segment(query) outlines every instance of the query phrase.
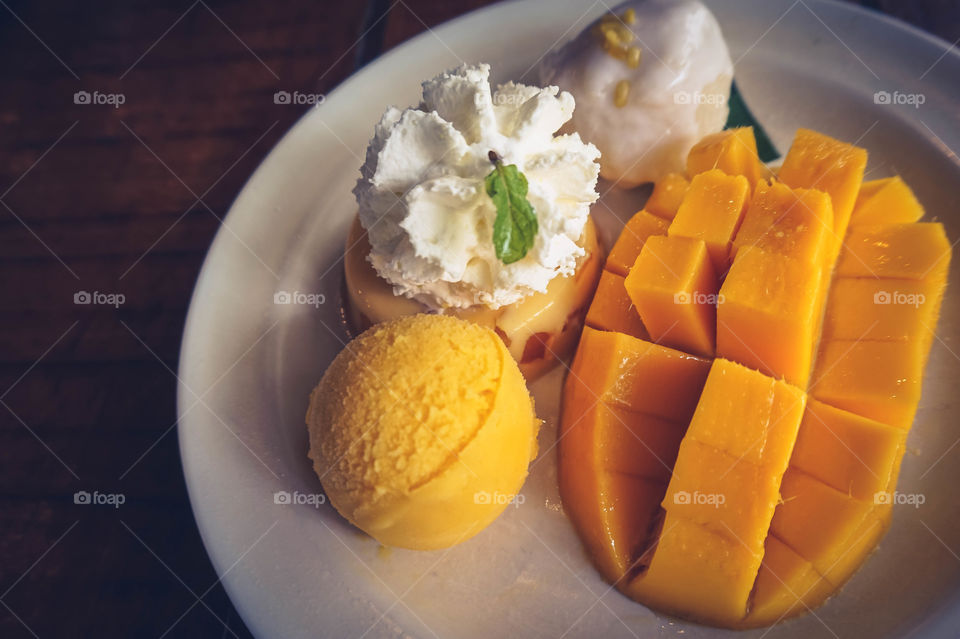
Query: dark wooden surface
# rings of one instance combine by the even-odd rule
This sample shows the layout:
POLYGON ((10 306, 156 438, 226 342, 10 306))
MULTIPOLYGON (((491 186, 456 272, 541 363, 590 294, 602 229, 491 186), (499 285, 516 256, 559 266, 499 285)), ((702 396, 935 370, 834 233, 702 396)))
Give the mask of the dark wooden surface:
MULTIPOLYGON (((190 293, 205 252, 235 194, 265 154, 304 109, 273 102, 274 91, 327 92, 363 64, 411 36, 486 2, 449 3, 443 0, 370 0, 366 2, 267 1, 263 0, 153 2, 145 0, 50 2, 2 0, 0 4, 0 251, 0 613, 0 637, 250 637, 225 594, 204 552, 186 495, 177 448, 174 371, 190 293), (118 508, 76 505, 73 494, 81 490, 123 494, 126 502, 118 508), (77 291, 124 294, 120 308, 73 304, 77 291), (124 94, 122 106, 74 104, 76 91, 124 94)), ((960 12, 953 1, 904 2, 877 0, 863 4, 898 15, 954 43, 960 36, 960 12)))

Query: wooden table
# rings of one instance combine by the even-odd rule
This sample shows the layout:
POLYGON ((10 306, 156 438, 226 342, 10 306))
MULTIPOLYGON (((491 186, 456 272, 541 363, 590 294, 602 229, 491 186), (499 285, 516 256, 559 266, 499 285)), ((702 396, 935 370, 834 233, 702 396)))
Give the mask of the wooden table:
MULTIPOLYGON (((235 194, 269 149, 301 114, 304 107, 274 103, 275 91, 327 92, 366 62, 421 31, 487 2, 448 3, 441 0, 334 2, 239 0, 84 2, 47 3, 7 0, 0 1, 0 66, 4 80, 0 98, 0 256, 0 460, 0 635, 5 637, 193 637, 250 636, 218 582, 202 546, 184 488, 176 439, 175 376, 182 327, 192 288, 205 253, 235 194), (121 506, 75 504, 77 491, 124 497, 121 506), (81 304, 83 292, 125 297, 121 305, 81 304)), ((883 0, 864 4, 893 12, 954 42, 960 37, 960 11, 949 0, 907 3, 883 0)))

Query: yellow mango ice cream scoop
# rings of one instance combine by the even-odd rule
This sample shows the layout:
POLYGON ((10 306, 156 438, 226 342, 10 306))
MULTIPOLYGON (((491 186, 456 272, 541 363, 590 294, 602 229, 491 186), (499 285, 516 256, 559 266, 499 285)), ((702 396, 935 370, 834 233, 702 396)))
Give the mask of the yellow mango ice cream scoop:
POLYGON ((420 314, 380 324, 361 334, 337 356, 312 394, 306 420, 310 434, 310 457, 330 501, 345 518, 384 545, 423 550, 448 547, 468 539, 489 525, 514 499, 526 478, 529 462, 536 456, 539 421, 520 369, 494 331, 450 316, 420 314))

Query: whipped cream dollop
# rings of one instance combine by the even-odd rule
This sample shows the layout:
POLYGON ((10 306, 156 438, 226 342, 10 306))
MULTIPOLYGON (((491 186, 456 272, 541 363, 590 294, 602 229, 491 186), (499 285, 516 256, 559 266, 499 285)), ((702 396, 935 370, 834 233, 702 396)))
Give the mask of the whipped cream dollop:
POLYGON ((482 305, 493 309, 518 302, 534 292, 544 292, 552 278, 572 275, 584 250, 578 245, 591 205, 597 199, 598 149, 582 141, 578 134, 554 135, 573 115, 575 98, 553 86, 542 88, 509 82, 492 93, 489 79, 490 65, 460 66, 423 83, 422 101, 417 108, 388 108, 378 123, 354 192, 358 201, 360 222, 368 234, 372 249, 368 259, 379 275, 393 286, 395 294, 411 297, 436 310, 482 305), (489 152, 494 151, 505 165, 515 164, 528 180, 528 198, 538 220, 538 231, 533 245, 524 258, 507 265, 498 259, 492 239, 497 210, 485 188, 485 177, 493 170, 489 152))

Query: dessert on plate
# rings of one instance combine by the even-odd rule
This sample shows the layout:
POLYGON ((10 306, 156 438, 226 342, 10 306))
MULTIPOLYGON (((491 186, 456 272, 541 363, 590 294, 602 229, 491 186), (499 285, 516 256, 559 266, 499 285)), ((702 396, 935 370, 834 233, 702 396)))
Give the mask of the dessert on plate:
POLYGON ((527 377, 536 377, 572 351, 599 273, 602 256, 588 209, 597 200, 598 150, 574 133, 555 135, 574 112, 574 98, 554 87, 539 88, 510 82, 491 90, 488 65, 461 66, 424 82, 421 105, 405 109, 389 108, 378 123, 355 189, 359 212, 348 239, 345 257, 346 313, 352 327, 359 329, 389 319, 422 311, 456 315, 489 327, 499 334, 527 377))
POLYGON ((945 289, 952 248, 940 223, 922 222, 923 206, 900 176, 864 182, 867 151, 813 130, 799 129, 781 167, 774 172, 761 160, 772 147, 750 127, 727 122, 733 68, 716 19, 699 1, 645 0, 621 4, 546 58, 540 69, 546 89, 508 82, 492 90, 488 65, 463 65, 423 83, 422 103, 408 109, 388 108, 377 126, 354 192, 359 206, 345 249, 345 315, 359 334, 332 363, 309 400, 310 458, 331 502, 345 518, 384 545, 433 550, 462 542, 488 526, 519 493, 537 449, 538 420, 526 384, 577 348, 563 387, 558 440, 558 482, 564 509, 598 571, 628 597, 663 613, 726 628, 765 627, 818 606, 843 586, 875 548, 892 520, 892 501, 945 289), (605 260, 590 214, 600 173, 624 187, 655 182, 644 208, 629 217, 605 260))

